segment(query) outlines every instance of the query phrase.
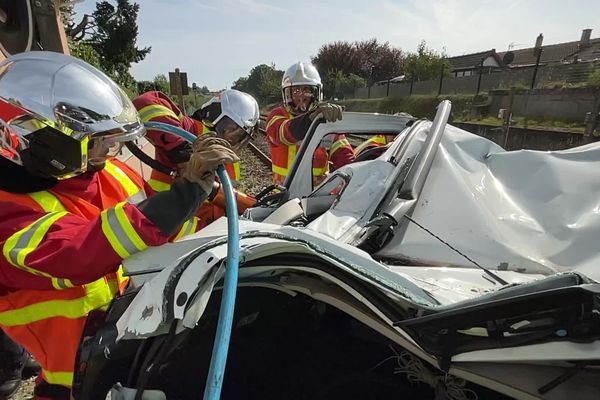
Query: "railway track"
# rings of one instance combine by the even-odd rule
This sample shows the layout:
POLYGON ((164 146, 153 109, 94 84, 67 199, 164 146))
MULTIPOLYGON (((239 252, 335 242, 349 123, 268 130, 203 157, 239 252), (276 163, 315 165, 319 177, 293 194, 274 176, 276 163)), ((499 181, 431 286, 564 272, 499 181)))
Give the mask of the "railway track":
POLYGON ((250 141, 248 145, 249 148, 256 157, 264 164, 270 167, 271 165, 270 151, 269 146, 266 139, 266 132, 265 128, 266 120, 266 115, 261 113, 259 124, 259 134, 254 141, 250 141))

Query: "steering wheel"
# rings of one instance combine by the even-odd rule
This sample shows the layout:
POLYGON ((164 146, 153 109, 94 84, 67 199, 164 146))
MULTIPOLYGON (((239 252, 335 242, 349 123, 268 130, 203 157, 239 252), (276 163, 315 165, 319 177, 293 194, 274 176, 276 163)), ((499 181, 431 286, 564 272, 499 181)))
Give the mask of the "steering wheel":
POLYGON ((278 184, 272 184, 267 187, 260 192, 255 196, 256 202, 252 207, 268 206, 273 204, 280 200, 282 196, 286 193, 287 189, 286 187, 278 184), (272 192, 276 190, 279 190, 273 194, 272 192))
POLYGON ((386 146, 378 146, 370 148, 362 152, 355 158, 355 162, 357 162, 371 160, 375 159, 383 154, 387 149, 389 145, 384 145, 386 146))

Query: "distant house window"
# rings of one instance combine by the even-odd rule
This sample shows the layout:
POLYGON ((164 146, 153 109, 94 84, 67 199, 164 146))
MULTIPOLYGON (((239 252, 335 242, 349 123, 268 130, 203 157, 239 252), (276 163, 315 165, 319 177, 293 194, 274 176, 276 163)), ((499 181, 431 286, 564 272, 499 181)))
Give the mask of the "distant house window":
POLYGON ((472 74, 472 72, 473 71, 469 70, 464 72, 464 76, 471 76, 472 74))
POLYGON ((459 71, 457 72, 456 73, 456 77, 461 77, 465 74, 464 73, 463 71, 459 71))

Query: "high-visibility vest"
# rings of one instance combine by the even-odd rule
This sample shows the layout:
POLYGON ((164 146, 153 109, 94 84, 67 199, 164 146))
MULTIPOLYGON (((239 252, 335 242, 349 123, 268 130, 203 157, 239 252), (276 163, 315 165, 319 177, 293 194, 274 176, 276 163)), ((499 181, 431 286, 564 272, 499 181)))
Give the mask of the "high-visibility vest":
MULTIPOLYGON (((149 122, 158 117, 165 116, 177 119, 181 121, 186 116, 182 113, 176 114, 172 109, 161 104, 151 104, 144 107, 139 110, 139 115, 142 122, 149 122)), ((157 192, 165 191, 169 190, 174 180, 174 177, 153 169, 148 183, 151 188, 157 192)), ((239 162, 225 165, 227 171, 230 178, 236 182, 240 182, 241 174, 239 162)), ((194 121, 194 122, 200 135, 211 131, 209 127, 198 121, 194 121)))
MULTIPOLYGON (((0 200, 18 202, 46 214, 30 225, 12 235, 3 246, 3 256, 15 267, 50 280, 55 290, 19 290, 0 297, 0 325, 5 332, 28 350, 42 366, 42 377, 48 383, 70 387, 72 383, 75 358, 88 313, 94 310, 106 310, 114 297, 128 283, 121 270, 83 286, 75 285, 67 279, 54 277, 45 272, 32 269, 24 264, 25 256, 40 244, 53 223, 64 214, 71 213, 89 219, 101 215, 103 229, 113 248, 124 258, 132 252, 142 250, 146 245, 138 241, 137 233, 128 232, 129 222, 121 220, 128 217, 119 213, 120 202, 116 207, 103 211, 77 197, 61 194, 49 190, 23 194, 18 194, 0 191, 0 200)), ((144 181, 125 165, 113 159, 101 172, 104 178, 113 182, 114 193, 102 193, 117 202, 124 200, 122 192, 127 192, 127 202, 136 203, 145 199, 144 181)))
POLYGON ((387 145, 389 142, 386 135, 376 135, 371 137, 367 140, 362 143, 353 150, 356 157, 362 152, 367 149, 373 147, 378 147, 387 145))

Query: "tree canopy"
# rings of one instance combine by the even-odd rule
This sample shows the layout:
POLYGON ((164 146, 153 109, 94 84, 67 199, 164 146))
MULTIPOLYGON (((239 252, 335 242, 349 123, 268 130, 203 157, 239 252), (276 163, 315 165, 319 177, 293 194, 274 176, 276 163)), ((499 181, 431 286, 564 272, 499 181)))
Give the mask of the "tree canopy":
POLYGON ((260 64, 251 69, 250 74, 246 77, 241 77, 234 81, 232 88, 249 93, 255 97, 260 104, 266 104, 278 101, 281 97, 281 82, 284 71, 277 70, 274 65, 260 64))
POLYGON ((452 70, 452 66, 443 53, 438 53, 431 49, 427 48, 425 40, 420 42, 415 53, 409 53, 404 62, 404 70, 407 79, 412 79, 416 81, 420 81, 434 79, 439 77, 443 70, 444 75, 449 75, 452 70))

